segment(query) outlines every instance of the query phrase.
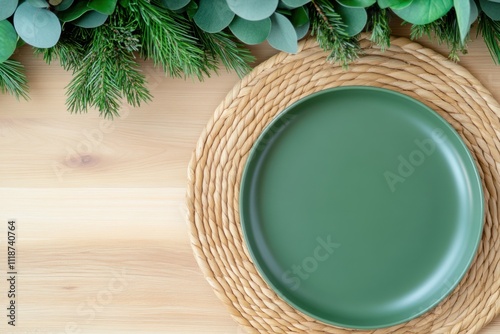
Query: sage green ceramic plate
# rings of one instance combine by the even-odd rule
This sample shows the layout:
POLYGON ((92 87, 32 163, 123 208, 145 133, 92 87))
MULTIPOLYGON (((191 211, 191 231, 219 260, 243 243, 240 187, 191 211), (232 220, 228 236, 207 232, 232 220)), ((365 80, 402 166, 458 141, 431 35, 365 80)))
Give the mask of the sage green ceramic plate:
POLYGON ((240 208, 244 235, 253 260, 265 280, 282 298, 299 310, 324 322, 344 327, 364 329, 385 327, 407 321, 429 310, 453 290, 471 264, 481 236, 483 220, 483 197, 480 178, 473 159, 460 137, 444 119, 420 102, 399 93, 378 88, 353 86, 322 91, 303 99, 287 109, 266 128, 252 149, 245 168, 241 185, 240 208))

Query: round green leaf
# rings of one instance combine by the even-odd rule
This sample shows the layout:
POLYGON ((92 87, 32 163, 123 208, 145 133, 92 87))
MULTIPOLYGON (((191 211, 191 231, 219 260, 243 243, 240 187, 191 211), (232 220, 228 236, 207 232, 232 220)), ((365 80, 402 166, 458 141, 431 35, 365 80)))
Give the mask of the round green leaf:
POLYGON ((0 6, 0 21, 8 18, 14 14, 18 5, 18 0, 2 0, 2 2, 0 6))
POLYGON ((14 28, 10 22, 6 20, 2 20, 0 23, 0 63, 1 63, 8 59, 14 52, 17 46, 17 42, 18 38, 17 34, 14 28))
POLYGON ((479 15, 479 11, 477 6, 474 0, 469 0, 471 8, 470 12, 469 25, 470 26, 476 21, 479 15))
POLYGON ((292 11, 290 19, 294 27, 305 25, 309 21, 309 17, 308 12, 304 7, 298 7, 292 11))
POLYGON ((395 10, 394 11, 399 17, 408 22, 414 24, 420 25, 430 23, 445 15, 453 6, 453 0, 413 0, 411 4, 403 9, 395 10))
POLYGON ((250 21, 236 16, 233 20, 229 26, 229 28, 231 31, 238 39, 246 44, 252 45, 261 43, 265 41, 268 37, 271 29, 271 19, 267 18, 263 20, 255 21, 250 21))
POLYGON ((209 33, 215 33, 219 32, 225 28, 230 24, 233 19, 235 15, 233 11, 229 8, 225 0, 200 0, 198 10, 193 18, 196 24, 203 30, 209 33))
POLYGON ((278 4, 279 0, 251 0, 253 1, 245 0, 226 0, 229 7, 236 15, 250 21, 256 21, 264 19, 269 17, 276 11, 278 4))
POLYGON ((298 41, 299 40, 306 36, 309 30, 310 26, 310 22, 309 21, 305 24, 300 26, 296 26, 294 27, 296 31, 297 37, 298 41))
POLYGON ((16 30, 19 35, 26 43, 39 48, 49 48, 54 46, 58 42, 61 32, 61 26, 58 17, 47 9, 33 7, 29 3, 25 2, 19 6, 14 15, 14 25, 16 30))
POLYGON ((274 13, 271 17, 271 30, 269 35, 267 39, 270 45, 276 49, 290 53, 295 53, 298 51, 297 36, 295 29, 290 21, 284 16, 278 13, 274 13))
POLYGON ((337 0, 337 2, 344 6, 349 7, 359 7, 363 8, 368 7, 372 5, 377 1, 375 0, 337 0))
POLYGON ((117 1, 118 0, 90 0, 87 6, 92 9, 102 14, 109 15, 111 15, 114 11, 116 7, 117 1))
POLYGON ((358 34, 362 31, 365 26, 367 22, 367 11, 363 8, 357 8, 341 6, 337 5, 335 8, 336 12, 341 16, 343 22, 346 26, 345 31, 350 36, 354 36, 358 34))
POLYGON ((100 26, 105 23, 107 19, 109 16, 105 14, 100 13, 96 11, 89 11, 76 20, 72 21, 71 23, 77 26, 84 28, 95 28, 100 26))
POLYGON ((74 0, 63 0, 59 5, 54 8, 58 11, 63 11, 67 9, 72 5, 74 0))
POLYGON ((500 3, 484 0, 480 0, 480 4, 481 8, 485 14, 493 20, 498 21, 500 21, 500 3))
POLYGON ((457 18, 460 33, 460 37, 463 42, 470 29, 470 24, 469 24, 471 12, 471 6, 469 0, 454 0, 454 6, 457 18))
POLYGON ((377 0, 377 2, 380 8, 387 8, 389 7, 393 9, 401 9, 406 7, 406 6, 410 5, 413 0, 377 0))
POLYGON ((49 7, 49 3, 47 1, 43 0, 27 0, 28 3, 33 6, 39 8, 47 8, 49 7))
POLYGON ((64 22, 69 22, 77 19, 87 12, 91 10, 92 9, 87 6, 87 2, 83 1, 77 1, 75 4, 66 10, 59 13, 59 19, 64 22))
POLYGON ((312 0, 281 0, 282 4, 283 3, 290 8, 296 8, 304 5, 310 2, 312 0))
POLYGON ((161 0, 161 4, 166 8, 172 10, 178 10, 183 8, 189 4, 190 0, 161 0))

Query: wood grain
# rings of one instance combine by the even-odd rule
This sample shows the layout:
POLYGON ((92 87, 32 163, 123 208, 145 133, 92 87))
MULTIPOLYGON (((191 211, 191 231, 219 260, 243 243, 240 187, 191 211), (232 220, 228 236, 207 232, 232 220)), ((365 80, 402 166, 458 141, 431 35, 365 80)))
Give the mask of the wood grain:
MULTIPOLYGON (((6 325, 5 316, 1 313, 0 333, 242 333, 201 275, 191 251, 188 237, 184 202, 187 164, 198 137, 216 107, 239 78, 234 74, 223 72, 202 82, 166 78, 148 62, 142 64, 155 98, 150 104, 134 109, 125 107, 122 117, 110 122, 103 120, 96 112, 80 115, 71 115, 66 111, 64 89, 72 77, 56 64, 49 66, 32 55, 30 49, 24 48, 15 56, 26 65, 31 88, 31 101, 19 102, 7 95, 0 95, 0 227, 0 263, 6 263, 5 240, 7 219, 16 218, 18 223, 18 322, 15 328, 6 325)), ((500 100, 500 68, 494 65, 483 42, 471 42, 469 55, 462 57, 462 65, 469 70, 500 100)), ((260 62, 276 52, 264 44, 253 49, 260 62)), ((6 304, 7 281, 3 278, 0 282, 0 303, 2 310, 6 304)), ((500 333, 500 319, 496 319, 482 333, 500 333)), ((420 42, 444 54, 446 49, 424 39, 420 42)), ((399 28, 397 21, 393 26, 396 35, 408 35, 407 28, 399 28)))

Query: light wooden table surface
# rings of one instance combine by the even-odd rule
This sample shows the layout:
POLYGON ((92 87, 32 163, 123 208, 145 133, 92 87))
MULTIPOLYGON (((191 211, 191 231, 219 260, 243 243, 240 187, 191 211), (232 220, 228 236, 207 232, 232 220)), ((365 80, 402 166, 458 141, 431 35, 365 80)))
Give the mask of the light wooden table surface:
MULTIPOLYGON (((97 114, 71 115, 65 109, 64 89, 72 76, 55 64, 50 66, 31 55, 31 49, 25 48, 17 56, 26 66, 31 88, 31 101, 19 103, 12 97, 0 94, 0 305, 0 333, 242 333, 204 279, 193 257, 189 242, 185 208, 186 170, 190 156, 200 133, 219 103, 238 80, 236 75, 222 70, 220 75, 201 82, 166 78, 149 63, 144 64, 154 98, 153 102, 138 109, 124 108, 122 117, 111 123, 103 121, 97 114), (7 221, 13 218, 17 220, 17 272, 17 327, 7 326, 6 311, 7 304, 6 253, 7 221)), ((470 55, 462 57, 462 65, 468 69, 500 100, 500 67, 495 67, 483 43, 476 41, 471 44, 470 55)), ((267 46, 258 46, 253 49, 260 62, 276 52, 267 46)), ((500 333, 500 319, 496 319, 482 333, 500 333)), ((443 53, 443 48, 424 41, 426 45, 443 53)), ((395 34, 408 34, 405 30, 397 28, 395 34)))

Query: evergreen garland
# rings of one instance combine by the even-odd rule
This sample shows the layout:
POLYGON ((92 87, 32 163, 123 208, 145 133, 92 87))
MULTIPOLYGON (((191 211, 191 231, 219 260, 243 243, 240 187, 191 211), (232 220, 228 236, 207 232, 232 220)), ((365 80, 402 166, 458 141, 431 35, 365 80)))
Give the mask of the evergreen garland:
POLYGON ((286 52, 296 52, 298 40, 309 34, 316 38, 320 47, 329 52, 328 59, 341 64, 345 68, 362 54, 357 35, 363 30, 371 32, 370 40, 384 50, 390 47, 390 20, 395 14, 411 25, 411 38, 415 39, 425 35, 448 46, 450 59, 457 62, 461 53, 466 53, 472 25, 477 23, 478 33, 484 40, 495 62, 500 64, 500 2, 496 0, 441 0, 437 2, 430 0, 410 1, 386 0, 82 0, 34 1, 4 0, 4 7, 0 8, 0 68, 0 92, 13 95, 19 99, 28 99, 28 85, 22 64, 10 58, 16 48, 25 43, 33 45, 35 54, 40 55, 49 64, 57 60, 63 68, 73 73, 73 77, 67 87, 67 107, 70 112, 80 113, 96 109, 105 117, 118 116, 122 100, 133 106, 138 106, 153 99, 136 58, 151 59, 167 76, 184 78, 193 77, 200 80, 217 72, 220 64, 242 77, 251 70, 250 64, 255 60, 246 45, 268 41, 271 46, 286 52), (44 25, 37 23, 36 18, 43 18, 44 25))

